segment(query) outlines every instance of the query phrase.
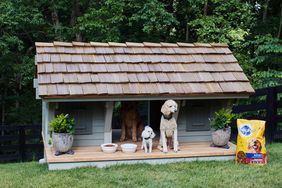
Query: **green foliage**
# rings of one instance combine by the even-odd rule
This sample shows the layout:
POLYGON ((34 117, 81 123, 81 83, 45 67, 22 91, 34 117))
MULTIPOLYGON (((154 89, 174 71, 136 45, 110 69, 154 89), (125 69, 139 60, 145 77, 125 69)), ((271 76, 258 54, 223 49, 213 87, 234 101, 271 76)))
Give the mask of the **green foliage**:
POLYGON ((251 42, 255 49, 254 53, 255 57, 251 59, 251 63, 257 68, 253 71, 252 78, 252 82, 255 87, 258 88, 273 86, 281 85, 282 83, 282 55, 281 57, 282 51, 282 42, 280 39, 272 37, 271 35, 266 35, 264 36, 256 36, 254 41, 251 42))
POLYGON ((142 1, 130 0, 126 1, 122 0, 108 0, 99 2, 92 3, 90 8, 83 15, 78 18, 77 30, 82 33, 83 36, 86 41, 106 41, 104 42, 113 41, 149 41, 147 40, 158 41, 165 36, 169 37, 172 33, 173 27, 177 22, 173 15, 166 10, 163 3, 162 3, 157 0, 150 0, 142 1))
POLYGON ((120 29, 125 18, 127 18, 123 14, 124 9, 125 5, 123 1, 107 0, 102 2, 93 3, 91 7, 86 11, 84 15, 78 18, 78 26, 77 24, 78 29, 84 36, 85 40, 90 41, 121 41, 121 36, 120 29))
POLYGON ((65 114, 59 114, 61 115, 57 115, 50 123, 49 121, 50 130, 51 132, 60 133, 69 133, 73 134, 74 132, 74 126, 75 122, 74 118, 69 116, 69 114, 63 115, 65 114))
POLYGON ((229 109, 225 109, 223 108, 216 112, 215 113, 214 117, 210 118, 210 123, 211 127, 217 130, 218 129, 223 129, 228 128, 229 125, 232 121, 235 116, 232 112, 233 111, 229 109))
POLYGON ((269 1, 268 8, 263 0, 254 1, 240 0, 176 0, 172 1, 162 0, 106 0, 102 1, 96 0, 59 0, 55 1, 45 0, 0 0, 0 88, 1 120, 3 124, 19 124, 40 123, 41 110, 40 101, 36 101, 33 86, 33 79, 35 71, 34 58, 35 53, 34 42, 39 41, 51 42, 56 41, 88 41, 106 42, 111 41, 124 42, 129 41, 142 42, 146 41, 157 42, 223 42, 228 43, 243 69, 252 83, 256 88, 281 84, 281 39, 275 38, 278 34, 281 10, 281 1, 269 1), (262 5, 260 10, 255 8, 256 2, 262 5), (262 20, 265 10, 267 10, 266 19, 262 20))
POLYGON ((254 41, 250 42, 254 45, 255 49, 255 58, 252 59, 252 62, 261 69, 269 68, 275 70, 282 70, 282 55, 281 57, 282 51, 282 42, 280 39, 272 37, 271 35, 266 35, 262 36, 256 36, 254 41))
POLYGON ((244 41, 246 36, 248 35, 250 30, 253 25, 254 18, 251 10, 251 6, 247 3, 242 3, 238 0, 224 1, 226 0, 212 0, 210 1, 213 5, 210 11, 210 15, 204 15, 188 23, 196 32, 197 38, 198 41, 207 42, 221 42, 230 44, 238 47, 242 41, 244 41))

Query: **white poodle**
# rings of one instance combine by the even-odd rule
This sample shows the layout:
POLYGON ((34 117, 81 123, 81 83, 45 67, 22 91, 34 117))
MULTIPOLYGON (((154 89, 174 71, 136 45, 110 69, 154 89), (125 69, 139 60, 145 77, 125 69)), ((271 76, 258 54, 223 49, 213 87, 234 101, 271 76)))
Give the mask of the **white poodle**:
POLYGON ((152 147, 153 143, 152 139, 155 137, 155 133, 154 133, 152 128, 149 126, 145 126, 144 130, 143 131, 141 137, 142 135, 142 144, 141 149, 145 149, 145 153, 148 153, 148 151, 147 147, 149 147, 149 153, 153 152, 152 151, 152 147))
POLYGON ((162 106, 161 111, 163 114, 161 118, 160 125, 160 140, 158 148, 165 153, 169 152, 168 151, 168 143, 171 148, 173 143, 173 146, 174 152, 177 152, 178 150, 177 130, 177 125, 176 120, 173 116, 174 113, 177 112, 177 104, 175 101, 171 100, 167 100, 162 106))

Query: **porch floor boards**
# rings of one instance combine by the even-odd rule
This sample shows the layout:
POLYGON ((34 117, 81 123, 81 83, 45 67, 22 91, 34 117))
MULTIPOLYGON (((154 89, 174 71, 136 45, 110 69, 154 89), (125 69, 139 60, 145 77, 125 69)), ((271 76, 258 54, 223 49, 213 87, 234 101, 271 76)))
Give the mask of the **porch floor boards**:
POLYGON ((68 154, 57 156, 54 155, 55 151, 49 147, 45 147, 46 156, 47 160, 47 163, 57 163, 80 162, 90 162, 111 161, 132 160, 157 159, 180 158, 201 157, 224 156, 235 156, 236 149, 236 145, 229 142, 230 149, 210 147, 210 142, 181 143, 180 144, 180 150, 176 153, 171 150, 165 154, 161 152, 161 151, 157 149, 157 143, 154 143, 153 149, 152 153, 148 154, 144 153, 144 151, 140 149, 141 147, 141 142, 138 142, 137 152, 133 153, 123 153, 120 147, 121 143, 117 143, 119 146, 117 152, 111 154, 107 154, 102 152, 99 146, 83 147, 74 147, 73 150, 75 152, 74 155, 68 155, 68 154))

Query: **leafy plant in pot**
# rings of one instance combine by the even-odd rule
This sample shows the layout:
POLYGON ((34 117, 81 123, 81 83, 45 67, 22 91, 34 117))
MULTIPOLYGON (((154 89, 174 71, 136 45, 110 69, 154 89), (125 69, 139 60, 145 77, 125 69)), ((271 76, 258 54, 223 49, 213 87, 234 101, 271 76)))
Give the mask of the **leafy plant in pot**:
POLYGON ((231 134, 231 128, 229 125, 232 121, 235 116, 231 111, 230 109, 225 109, 223 108, 216 112, 215 113, 214 117, 210 118, 210 124, 212 128, 211 130, 212 136, 212 142, 213 142, 211 146, 222 147, 227 149, 229 148, 228 144, 231 134))
POLYGON ((74 126, 75 122, 74 118, 69 116, 69 114, 63 115, 65 114, 59 114, 61 115, 57 115, 50 123, 49 121, 50 130, 52 137, 53 142, 53 146, 56 152, 55 153, 56 156, 59 155, 66 153, 68 154, 72 154, 74 153, 71 149, 73 143, 74 135, 73 137, 74 131, 74 126))

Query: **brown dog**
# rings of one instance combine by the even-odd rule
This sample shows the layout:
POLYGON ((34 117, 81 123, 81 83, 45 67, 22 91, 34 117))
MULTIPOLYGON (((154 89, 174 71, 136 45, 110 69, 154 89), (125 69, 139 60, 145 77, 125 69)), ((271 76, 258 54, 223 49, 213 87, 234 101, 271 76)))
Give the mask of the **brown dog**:
POLYGON ((131 137, 133 142, 136 142, 137 140, 141 141, 141 135, 143 128, 143 124, 138 111, 137 108, 137 103, 135 102, 122 102, 121 113, 122 133, 120 139, 121 142, 125 140, 130 138, 131 135, 131 137))

